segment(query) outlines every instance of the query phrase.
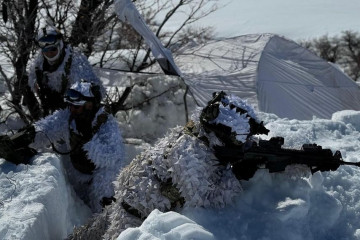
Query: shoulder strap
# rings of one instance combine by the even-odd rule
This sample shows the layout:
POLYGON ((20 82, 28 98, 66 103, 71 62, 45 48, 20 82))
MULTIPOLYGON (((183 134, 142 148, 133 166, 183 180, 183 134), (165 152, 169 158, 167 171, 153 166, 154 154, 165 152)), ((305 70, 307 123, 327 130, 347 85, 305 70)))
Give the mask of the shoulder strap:
POLYGON ((43 70, 38 67, 35 68, 36 82, 39 87, 41 91, 41 88, 42 90, 44 86, 43 85, 43 76, 44 78, 43 70))
POLYGON ((70 71, 72 63, 72 52, 70 49, 69 57, 68 61, 65 64, 64 70, 64 74, 62 76, 62 83, 61 92, 60 92, 62 95, 65 94, 66 89, 67 91, 68 86, 70 71))

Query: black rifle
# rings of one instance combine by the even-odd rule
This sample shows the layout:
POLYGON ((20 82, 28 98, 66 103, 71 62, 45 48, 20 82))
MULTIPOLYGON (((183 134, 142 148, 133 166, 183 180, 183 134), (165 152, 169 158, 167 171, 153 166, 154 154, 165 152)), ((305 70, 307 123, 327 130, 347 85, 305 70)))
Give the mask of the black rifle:
POLYGON ((245 150, 241 147, 214 146, 215 155, 223 165, 230 163, 232 167, 232 171, 239 180, 248 180, 253 177, 257 169, 268 169, 270 173, 284 171, 287 166, 295 164, 300 164, 307 165, 310 169, 312 174, 318 171, 336 171, 340 165, 352 165, 360 167, 360 162, 347 162, 343 161, 340 151, 336 151, 334 155, 330 149, 324 149, 320 146, 316 144, 304 144, 301 150, 281 148, 284 142, 284 138, 280 137, 275 137, 268 140, 260 140, 259 143, 253 142, 249 148, 245 150))

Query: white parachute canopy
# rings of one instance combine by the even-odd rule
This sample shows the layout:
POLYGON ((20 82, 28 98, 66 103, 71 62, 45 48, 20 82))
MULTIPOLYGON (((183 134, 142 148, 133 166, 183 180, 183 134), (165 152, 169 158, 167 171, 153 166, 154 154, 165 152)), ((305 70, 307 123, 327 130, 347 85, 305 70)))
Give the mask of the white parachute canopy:
POLYGON ((171 51, 167 49, 162 45, 160 41, 155 35, 149 28, 146 24, 144 20, 134 5, 130 0, 115 0, 115 9, 116 13, 120 20, 124 22, 128 22, 144 39, 150 48, 154 56, 158 62, 165 74, 171 75, 182 76, 180 71, 174 62, 171 51))
POLYGON ((305 120, 315 117, 329 119, 334 112, 345 110, 360 110, 360 87, 336 66, 325 61, 294 42, 272 34, 251 34, 228 39, 213 41, 204 45, 184 49, 184 55, 178 57, 178 65, 183 70, 184 78, 199 105, 205 106, 214 91, 223 91, 234 94, 246 100, 258 110, 275 114, 282 118, 305 120), (188 66, 189 62, 198 64, 196 66, 188 66), (191 62, 187 54, 196 53, 191 55, 191 62), (192 69, 192 72, 185 72, 186 69, 192 69))

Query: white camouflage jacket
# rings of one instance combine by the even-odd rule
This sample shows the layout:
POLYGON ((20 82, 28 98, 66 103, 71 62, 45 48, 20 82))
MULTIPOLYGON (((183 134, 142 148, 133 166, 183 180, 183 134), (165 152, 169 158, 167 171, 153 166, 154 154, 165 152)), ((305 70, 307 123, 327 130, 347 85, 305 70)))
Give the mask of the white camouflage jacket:
MULTIPOLYGON (((95 83, 97 85, 101 86, 101 91, 104 97, 105 91, 99 79, 93 71, 92 67, 85 56, 81 52, 74 48, 66 44, 65 49, 65 55, 63 60, 61 64, 56 71, 46 73, 48 78, 48 84, 51 89, 60 92, 62 85, 62 77, 65 73, 65 66, 71 56, 72 59, 71 66, 70 66, 68 87, 82 79, 95 83)), ((37 91, 37 82, 36 69, 42 70, 43 68, 44 59, 43 55, 40 49, 32 62, 29 68, 29 77, 28 84, 34 93, 37 91)))
MULTIPOLYGON (((106 122, 102 124, 97 132, 93 135, 92 139, 83 145, 83 149, 87 152, 87 156, 96 166, 92 175, 83 174, 71 166, 68 161, 64 164, 68 173, 70 180, 76 192, 81 189, 84 192, 79 195, 87 194, 88 204, 95 213, 101 211, 101 207, 99 203, 102 197, 109 197, 114 196, 114 187, 112 182, 116 180, 116 177, 121 169, 124 157, 124 150, 123 139, 118 124, 113 116, 109 114, 106 122)), ((61 149, 64 151, 70 151, 70 126, 76 123, 69 123, 70 112, 69 109, 61 109, 35 123, 36 135, 35 140, 31 147, 39 149, 54 143, 60 149, 59 141, 65 142, 66 149, 61 149)), ((97 113, 92 123, 94 127, 97 123, 97 116, 105 111, 102 107, 97 113)))

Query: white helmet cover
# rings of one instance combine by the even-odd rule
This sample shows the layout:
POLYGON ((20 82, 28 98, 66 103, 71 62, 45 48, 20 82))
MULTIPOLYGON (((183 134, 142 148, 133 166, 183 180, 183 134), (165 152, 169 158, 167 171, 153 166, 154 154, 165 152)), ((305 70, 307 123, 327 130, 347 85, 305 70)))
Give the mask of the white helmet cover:
POLYGON ((55 36, 59 39, 63 38, 62 37, 62 35, 60 31, 53 27, 47 27, 45 28, 41 28, 38 32, 37 38, 36 40, 41 42, 41 39, 47 36, 55 36))
POLYGON ((91 98, 94 97, 91 90, 92 84, 91 82, 87 82, 81 81, 73 84, 70 88, 82 94, 83 96, 91 98))
POLYGON ((64 97, 64 101, 73 105, 79 105, 79 106, 83 105, 88 101, 95 98, 92 92, 92 85, 90 82, 86 82, 80 81, 82 82, 78 82, 74 83, 66 93, 64 97))

